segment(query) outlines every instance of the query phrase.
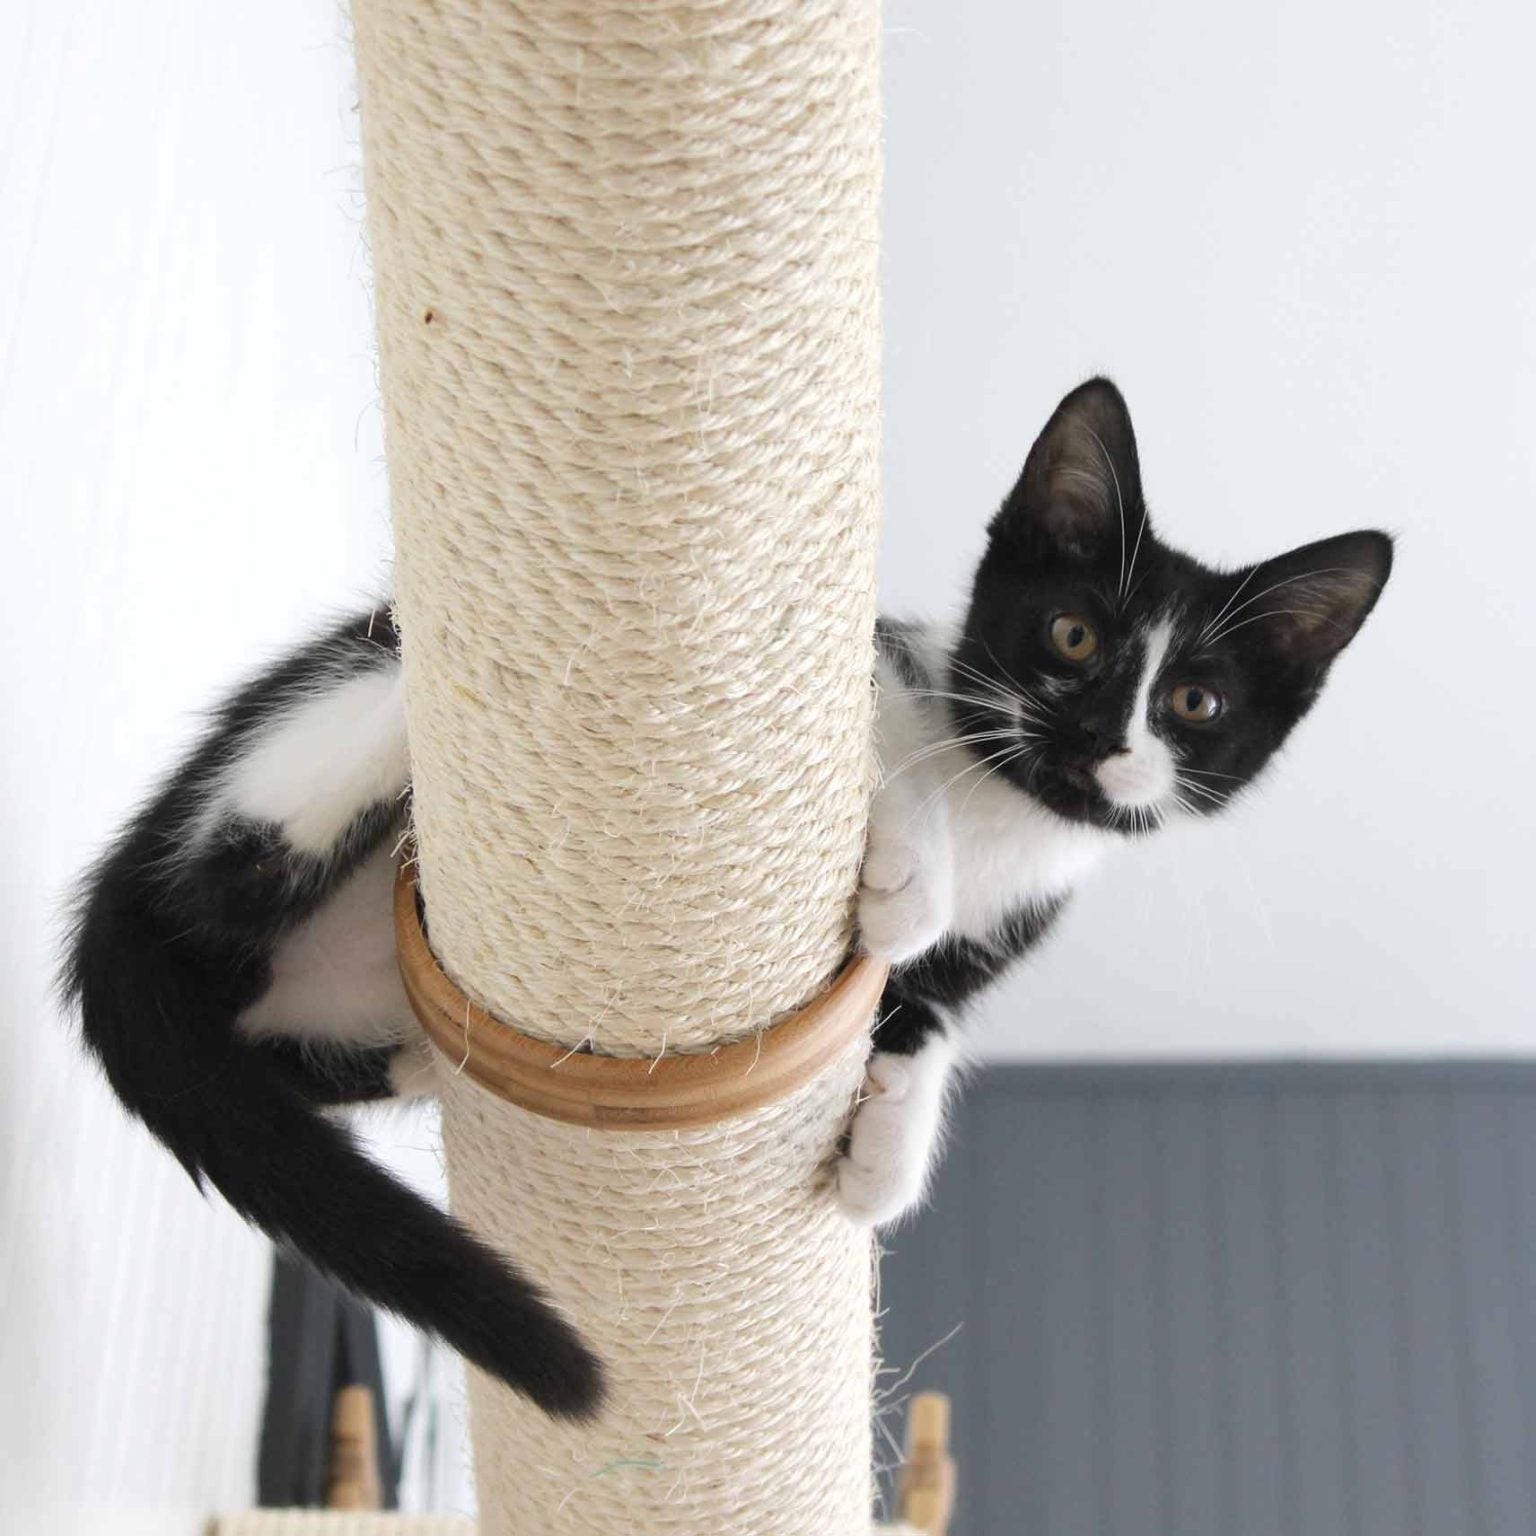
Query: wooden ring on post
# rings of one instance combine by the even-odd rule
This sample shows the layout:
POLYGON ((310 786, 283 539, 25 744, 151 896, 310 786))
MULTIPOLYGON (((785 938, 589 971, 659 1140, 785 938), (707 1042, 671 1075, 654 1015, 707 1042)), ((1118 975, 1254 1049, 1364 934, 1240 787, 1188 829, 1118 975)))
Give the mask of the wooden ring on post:
POLYGON ((393 899, 397 959, 407 998, 427 1035, 445 1056, 498 1097, 544 1117, 571 1124, 608 1129, 657 1130, 714 1124, 781 1099, 832 1063, 867 1028, 880 998, 889 967, 862 953, 850 959, 828 989, 802 1009, 752 1036, 696 1054, 666 1054, 654 1059, 606 1056, 529 1037, 472 1003, 440 969, 421 925, 413 863, 406 863, 398 873, 393 899))

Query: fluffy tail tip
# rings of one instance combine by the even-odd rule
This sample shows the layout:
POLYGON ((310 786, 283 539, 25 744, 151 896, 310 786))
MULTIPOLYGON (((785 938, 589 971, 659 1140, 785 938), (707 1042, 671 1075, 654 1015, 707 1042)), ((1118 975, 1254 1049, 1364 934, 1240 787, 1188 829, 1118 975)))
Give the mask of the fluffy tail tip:
POLYGON ((573 1331, 548 1358, 548 1369, 539 1373, 537 1379, 523 1383, 523 1389, 536 1405, 553 1417, 579 1423, 591 1422, 598 1416, 607 1398, 606 1370, 597 1358, 573 1331))
POLYGON ((608 1396, 605 1366, 566 1320, 552 1313, 542 1316, 533 1330, 514 1329, 494 1342, 481 1337, 467 1352, 482 1368, 497 1377, 551 1417, 579 1423, 595 1420, 608 1396), (531 1337, 538 1341, 530 1347, 531 1337))

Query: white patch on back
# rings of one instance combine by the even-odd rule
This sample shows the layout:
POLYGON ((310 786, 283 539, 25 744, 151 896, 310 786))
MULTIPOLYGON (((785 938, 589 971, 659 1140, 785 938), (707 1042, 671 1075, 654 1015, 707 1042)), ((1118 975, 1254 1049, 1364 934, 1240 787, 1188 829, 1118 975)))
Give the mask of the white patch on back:
POLYGON ((1152 691, 1167 655, 1172 633, 1171 625, 1165 620, 1154 625, 1146 636, 1144 662, 1127 731, 1127 751, 1108 758, 1093 770, 1105 797, 1114 805, 1126 808, 1156 806, 1173 792, 1176 782, 1176 761, 1170 747, 1152 731, 1150 721, 1152 691))
POLYGON ((400 980, 395 953, 391 902, 396 865, 392 850, 385 846, 373 853, 309 920, 283 938, 273 952, 271 986, 240 1018, 239 1027, 250 1036, 275 1035, 358 1046, 386 1045, 408 1038, 413 1017, 400 980))
POLYGON ((301 701, 260 728, 247 751, 229 768, 209 810, 213 820, 228 814, 278 825, 292 847, 302 852, 326 855, 353 820, 368 807, 402 794, 409 780, 402 671, 397 664, 375 668, 301 701))
POLYGON ((865 1093, 850 1128, 848 1149, 836 1165, 837 1199, 844 1211, 861 1224, 881 1225, 895 1220, 921 1203, 942 1138, 945 1107, 957 1053, 948 1037, 939 1032, 914 1055, 906 1056, 876 1051, 869 1060, 865 1093))

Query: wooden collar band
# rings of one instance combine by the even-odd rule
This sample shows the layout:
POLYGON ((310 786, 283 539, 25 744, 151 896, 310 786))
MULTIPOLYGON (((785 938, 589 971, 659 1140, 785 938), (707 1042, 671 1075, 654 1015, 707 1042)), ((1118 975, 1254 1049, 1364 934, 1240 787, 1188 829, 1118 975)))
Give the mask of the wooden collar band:
POLYGON ((656 1059, 603 1056, 526 1036, 472 1003, 438 967, 420 922, 413 864, 401 868, 395 887, 394 911, 397 957, 407 997, 423 1029, 443 1054, 496 1096, 545 1117, 572 1124, 609 1129, 672 1129, 717 1123, 778 1100, 817 1075, 868 1028, 883 989, 887 966, 861 954, 851 959, 825 992, 801 1010, 757 1034, 703 1053, 662 1055, 656 1059))

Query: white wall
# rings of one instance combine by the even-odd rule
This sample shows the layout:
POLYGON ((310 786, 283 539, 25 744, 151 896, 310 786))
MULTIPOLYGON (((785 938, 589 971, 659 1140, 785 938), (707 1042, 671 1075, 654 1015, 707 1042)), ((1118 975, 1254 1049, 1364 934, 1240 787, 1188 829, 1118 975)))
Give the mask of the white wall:
POLYGON ((205 1201, 87 1072, 50 1001, 59 892, 193 727, 189 710, 320 611, 380 582, 386 531, 352 141, 351 105, 339 7, 288 0, 245 6, 198 0, 123 6, 104 0, 12 0, 0 10, 0 510, 7 531, 0 622, 0 773, 0 931, 0 1531, 21 1536, 196 1533, 213 1508, 249 1503, 262 1364, 268 1249, 219 1204, 205 1201))
POLYGON ((894 0, 888 5, 887 377, 885 603, 917 613, 959 593, 988 518, 1057 396, 1093 370, 1110 371, 1128 391, 1155 521, 1166 537, 1211 560, 1239 562, 1356 525, 1382 525, 1401 534, 1397 569, 1381 605, 1263 793, 1221 822, 1124 853, 1076 903, 1056 944, 987 1007, 978 1038, 996 1055, 1496 1052, 1536 1048, 1531 921, 1536 445, 1536 198, 1531 197, 1536 10, 1523 0, 1147 5, 1107 0, 941 5, 894 0))

